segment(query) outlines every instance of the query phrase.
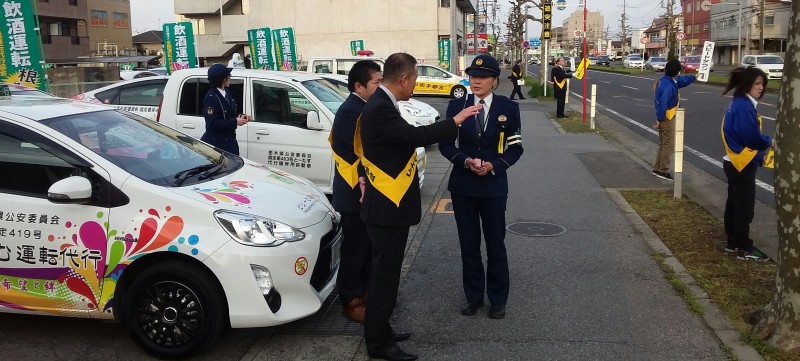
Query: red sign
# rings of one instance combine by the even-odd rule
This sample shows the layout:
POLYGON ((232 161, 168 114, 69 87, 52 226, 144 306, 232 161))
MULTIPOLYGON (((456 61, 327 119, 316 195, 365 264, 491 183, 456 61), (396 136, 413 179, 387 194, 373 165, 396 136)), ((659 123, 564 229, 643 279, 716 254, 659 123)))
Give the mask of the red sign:
POLYGON ((643 44, 648 44, 649 42, 649 38, 645 37, 642 37, 640 41, 643 44))
MULTIPOLYGON (((488 35, 485 33, 479 33, 478 36, 478 52, 488 52, 488 35)), ((474 44, 473 40, 474 34, 467 34, 467 49, 468 53, 472 53, 474 50, 474 44)))
POLYGON ((680 31, 676 33, 675 37, 677 41, 681 41, 685 40, 686 36, 686 34, 684 32, 680 31))

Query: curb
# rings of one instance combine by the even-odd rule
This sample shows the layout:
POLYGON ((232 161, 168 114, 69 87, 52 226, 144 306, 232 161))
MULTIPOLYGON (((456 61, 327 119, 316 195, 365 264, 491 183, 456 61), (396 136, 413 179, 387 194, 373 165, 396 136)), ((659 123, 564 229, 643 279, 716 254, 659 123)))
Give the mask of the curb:
POLYGON ((724 314, 710 299, 707 293, 702 289, 668 248, 621 195, 617 189, 606 189, 607 193, 624 214, 626 219, 630 222, 652 250, 665 256, 664 263, 671 268, 683 285, 687 287, 703 310, 702 318, 708 328, 712 330, 720 341, 731 350, 739 361, 764 361, 763 357, 753 348, 740 340, 741 334, 727 319, 724 314))

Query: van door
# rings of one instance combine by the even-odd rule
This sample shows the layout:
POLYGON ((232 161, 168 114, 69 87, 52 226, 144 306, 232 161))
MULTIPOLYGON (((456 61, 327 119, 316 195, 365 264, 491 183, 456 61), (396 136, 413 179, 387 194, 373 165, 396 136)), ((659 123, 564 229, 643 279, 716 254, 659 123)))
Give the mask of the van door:
POLYGON ((87 317, 89 311, 96 312, 102 304, 101 289, 106 270, 107 241, 109 213, 107 180, 110 176, 103 170, 90 164, 65 148, 38 133, 0 120, 0 171, 7 176, 0 177, 0 197, 4 200, 0 205, 0 305, 14 309, 38 311, 63 315, 87 317), (54 203, 48 200, 48 190, 53 183, 72 176, 86 177, 93 186, 92 199, 83 204, 71 203, 54 203))
MULTIPOLYGON (((176 129, 195 138, 200 139, 205 131, 205 109, 202 107, 204 99, 210 87, 207 77, 201 76, 187 78, 181 86, 179 94, 179 102, 178 111, 176 117, 176 129)), ((245 82, 244 78, 238 77, 232 77, 230 83, 230 87, 225 91, 229 91, 237 105, 237 113, 245 113, 244 92, 245 94, 245 82)), ((240 150, 240 156, 247 158, 247 131, 242 127, 238 127, 236 132, 240 150)))
POLYGON ((325 130, 308 129, 306 125, 308 113, 313 110, 324 120, 324 116, 312 101, 300 90, 292 86, 264 80, 252 79, 253 110, 253 121, 247 125, 248 137, 248 158, 258 162, 270 165, 310 180, 325 190, 330 189, 333 167, 332 155, 328 138, 331 128, 327 125, 325 130))

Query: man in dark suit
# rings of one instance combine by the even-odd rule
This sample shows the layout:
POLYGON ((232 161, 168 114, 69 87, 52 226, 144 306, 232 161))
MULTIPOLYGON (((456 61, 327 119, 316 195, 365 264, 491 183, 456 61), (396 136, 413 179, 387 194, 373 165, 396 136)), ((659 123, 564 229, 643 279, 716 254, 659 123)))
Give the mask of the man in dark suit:
POLYGON ((563 58, 558 58, 555 65, 551 71, 551 76, 554 86, 554 95, 557 101, 556 118, 565 118, 564 109, 565 105, 566 93, 568 90, 566 78, 572 78, 572 75, 567 73, 564 69, 565 61, 563 58))
POLYGON ((408 100, 413 93, 417 77, 416 60, 413 56, 403 53, 396 53, 386 58, 382 83, 366 104, 361 115, 355 141, 355 149, 365 170, 366 180, 361 216, 365 223, 372 250, 372 269, 365 320, 365 338, 369 356, 389 360, 416 360, 416 356, 397 347, 396 342, 408 338, 410 334, 394 333, 389 321, 395 307, 403 258, 410 226, 418 223, 421 218, 421 203, 416 162, 416 148, 454 139, 459 125, 469 116, 476 115, 481 107, 477 106, 468 107, 455 116, 427 126, 414 127, 404 120, 398 110, 397 100, 408 100))
POLYGON ((525 99, 521 91, 521 86, 518 82, 523 79, 523 75, 521 67, 522 60, 517 60, 515 64, 512 69, 512 73, 510 77, 514 87, 510 97, 511 100, 514 100, 514 96, 517 95, 521 101, 525 99))
POLYGON ((330 140, 336 167, 333 183, 333 205, 336 211, 340 213, 343 236, 337 285, 343 307, 342 313, 353 322, 364 323, 365 303, 371 264, 370 255, 370 245, 365 226, 360 217, 362 190, 365 180, 358 156, 354 152, 353 143, 357 122, 366 102, 379 86, 381 79, 381 68, 377 63, 367 60, 362 60, 355 63, 348 74, 348 89, 352 92, 339 108, 336 114, 330 136, 330 140))
POLYGON ((468 106, 479 104, 484 108, 477 116, 468 118, 459 129, 456 141, 440 142, 439 147, 442 154, 454 164, 449 181, 448 189, 450 193, 459 236, 462 260, 462 277, 466 303, 461 310, 461 314, 472 317, 483 304, 485 288, 491 305, 488 317, 496 319, 503 319, 510 286, 508 263, 504 241, 505 235, 505 215, 508 191, 507 170, 516 163, 523 153, 519 104, 492 92, 500 74, 499 63, 490 55, 478 55, 466 70, 473 94, 463 99, 451 100, 448 105, 447 116, 455 114, 468 106), (481 229, 485 238, 487 258, 487 266, 485 273, 481 252, 481 229))

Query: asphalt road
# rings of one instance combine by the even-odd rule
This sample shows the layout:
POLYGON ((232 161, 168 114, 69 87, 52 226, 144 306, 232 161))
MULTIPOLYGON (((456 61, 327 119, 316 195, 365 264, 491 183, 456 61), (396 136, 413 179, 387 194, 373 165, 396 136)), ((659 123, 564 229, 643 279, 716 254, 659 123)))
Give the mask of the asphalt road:
MULTIPOLYGON (((731 96, 721 96, 722 87, 698 82, 680 90, 681 105, 685 110, 686 127, 685 132, 686 160, 719 178, 725 180, 721 165, 724 152, 720 134, 720 127, 725 111, 731 100, 731 96)), ((653 127, 655 116, 653 100, 653 84, 664 73, 645 73, 641 75, 632 75, 594 71, 590 67, 587 78, 587 88, 591 90, 591 84, 597 84, 597 110, 610 117, 620 120, 631 129, 653 141, 658 142, 657 132, 653 127)), ((770 136, 774 135, 778 101, 776 93, 767 93, 760 102, 758 110, 763 119, 763 131, 770 136)), ((757 198, 764 203, 774 207, 774 195, 773 188, 774 170, 762 168, 758 173, 757 198)), ((575 79, 570 83, 570 103, 580 102, 583 91, 582 82, 575 79)), ((539 65, 530 65, 529 70, 533 75, 538 75, 539 65)), ((586 97, 590 97, 589 90, 586 97)))

